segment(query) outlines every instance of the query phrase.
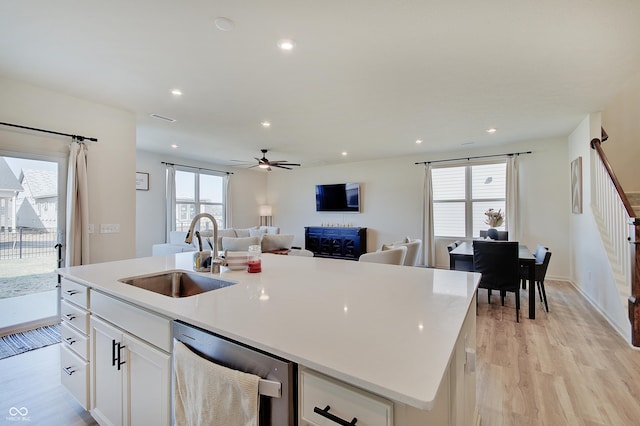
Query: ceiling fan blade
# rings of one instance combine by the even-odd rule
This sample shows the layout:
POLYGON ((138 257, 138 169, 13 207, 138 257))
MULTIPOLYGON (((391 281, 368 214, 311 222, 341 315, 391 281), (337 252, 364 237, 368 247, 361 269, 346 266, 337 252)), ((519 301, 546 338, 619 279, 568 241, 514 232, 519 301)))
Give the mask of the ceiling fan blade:
POLYGON ((271 166, 279 168, 287 169, 288 170, 292 170, 292 168, 284 166, 280 164, 271 164, 271 166))
POLYGON ((276 165, 293 166, 300 166, 300 164, 296 163, 289 163, 285 161, 283 162, 273 163, 272 161, 271 165, 276 165))

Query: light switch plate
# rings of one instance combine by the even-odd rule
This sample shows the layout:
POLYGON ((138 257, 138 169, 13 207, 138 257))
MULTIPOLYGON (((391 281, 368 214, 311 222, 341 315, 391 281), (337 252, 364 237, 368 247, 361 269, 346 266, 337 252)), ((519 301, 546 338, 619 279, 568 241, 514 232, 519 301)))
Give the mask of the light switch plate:
POLYGON ((112 233, 118 233, 120 232, 120 228, 119 224, 100 224, 100 232, 101 234, 112 233))

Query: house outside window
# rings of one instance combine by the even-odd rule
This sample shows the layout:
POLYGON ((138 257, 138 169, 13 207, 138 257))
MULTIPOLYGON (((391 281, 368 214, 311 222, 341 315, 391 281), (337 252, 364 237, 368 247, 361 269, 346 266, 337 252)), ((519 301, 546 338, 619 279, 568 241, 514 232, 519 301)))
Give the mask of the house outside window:
MULTIPOLYGON (((481 230, 486 230, 490 227, 485 223, 486 217, 484 213, 489 209, 500 210, 505 214, 506 196, 506 161, 495 163, 433 168, 432 173, 434 224, 434 233, 436 237, 470 238, 478 238, 481 230)), ((496 229, 505 230, 505 223, 496 229)))
MULTIPOLYGON (((224 177, 202 171, 179 170, 177 167, 175 174, 176 202, 175 207, 176 217, 175 230, 180 231, 187 231, 193 218, 199 213, 209 213, 216 219, 219 230, 225 227, 224 218, 225 207, 224 192, 224 177)), ((212 229, 212 224, 205 220, 200 222, 200 229, 205 230, 212 229)))

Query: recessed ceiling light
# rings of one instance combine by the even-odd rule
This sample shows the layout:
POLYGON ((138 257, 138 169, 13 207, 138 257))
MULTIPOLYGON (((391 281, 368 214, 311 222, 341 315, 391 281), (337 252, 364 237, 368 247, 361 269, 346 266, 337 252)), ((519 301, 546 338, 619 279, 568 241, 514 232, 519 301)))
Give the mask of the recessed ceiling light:
POLYGON ((224 17, 218 17, 214 19, 214 23, 217 29, 221 31, 232 31, 235 25, 233 21, 228 18, 224 17))
POLYGON ((347 156, 349 154, 345 151, 344 151, 340 154, 343 156, 347 156))
POLYGON ((424 140, 418 139, 414 142, 417 144, 421 144, 423 141, 424 140))
POLYGON ((172 143, 171 148, 175 149, 179 147, 178 146, 177 144, 173 144, 172 143))
POLYGON ((498 130, 495 128, 490 128, 486 130, 486 132, 492 134, 496 132, 498 130))
POLYGON ((183 94, 181 90, 177 89, 174 89, 170 92, 175 96, 181 96, 183 94))
POLYGON ((278 42, 278 46, 281 50, 288 51, 292 50, 294 48, 295 44, 292 40, 288 39, 282 39, 278 42))
POLYGON ((271 123, 268 121, 262 121, 261 124, 264 128, 267 128, 271 126, 271 123))

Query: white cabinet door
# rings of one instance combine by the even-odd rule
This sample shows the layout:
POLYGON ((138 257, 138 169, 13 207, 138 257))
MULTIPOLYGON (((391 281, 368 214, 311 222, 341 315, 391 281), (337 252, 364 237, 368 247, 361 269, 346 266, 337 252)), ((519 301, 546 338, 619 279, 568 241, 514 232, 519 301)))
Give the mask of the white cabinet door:
POLYGON ((130 335, 125 334, 124 341, 127 356, 125 374, 124 398, 128 403, 126 410, 124 424, 135 426, 154 425, 170 425, 170 392, 171 370, 171 356, 130 335))
POLYGON ((91 331, 92 381, 92 389, 91 393, 92 401, 91 415, 102 425, 123 425, 123 400, 122 395, 124 364, 118 370, 118 359, 122 360, 125 355, 122 348, 118 354, 118 344, 123 345, 123 335, 121 331, 92 315, 91 320, 91 331))

